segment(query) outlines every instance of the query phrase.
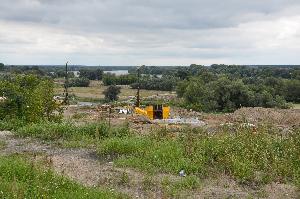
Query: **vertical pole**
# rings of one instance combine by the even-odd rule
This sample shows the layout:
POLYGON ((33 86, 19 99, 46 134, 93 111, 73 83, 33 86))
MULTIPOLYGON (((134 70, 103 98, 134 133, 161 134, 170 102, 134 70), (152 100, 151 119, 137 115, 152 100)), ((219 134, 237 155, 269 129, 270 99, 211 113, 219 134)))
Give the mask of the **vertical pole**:
POLYGON ((138 81, 137 96, 136 107, 140 107, 140 66, 137 70, 138 74, 138 81))
POLYGON ((69 101, 68 90, 68 83, 69 85, 68 77, 68 62, 66 62, 65 69, 65 86, 64 84, 65 88, 65 96, 64 103, 67 105, 69 105, 69 101))
POLYGON ((109 107, 109 130, 111 127, 111 107, 109 107))

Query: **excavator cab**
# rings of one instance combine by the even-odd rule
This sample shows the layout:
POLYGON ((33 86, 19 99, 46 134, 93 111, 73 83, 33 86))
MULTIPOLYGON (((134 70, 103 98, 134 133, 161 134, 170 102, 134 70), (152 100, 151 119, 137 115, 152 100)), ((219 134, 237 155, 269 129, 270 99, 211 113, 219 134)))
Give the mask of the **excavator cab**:
POLYGON ((153 118, 156 119, 163 119, 163 106, 161 105, 154 105, 153 108, 153 118))

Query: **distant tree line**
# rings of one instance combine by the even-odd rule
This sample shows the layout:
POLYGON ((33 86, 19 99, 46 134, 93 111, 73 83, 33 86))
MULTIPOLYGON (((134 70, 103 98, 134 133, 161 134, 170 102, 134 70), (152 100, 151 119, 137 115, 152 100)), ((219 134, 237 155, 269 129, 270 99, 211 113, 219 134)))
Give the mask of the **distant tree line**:
POLYGON ((88 87, 90 83, 90 80, 87 78, 73 78, 69 80, 69 85, 67 86, 72 87, 88 87))
POLYGON ((177 92, 178 96, 184 99, 184 106, 201 111, 225 111, 223 112, 233 111, 241 107, 254 107, 258 106, 263 107, 270 107, 287 108, 291 105, 286 102, 300 103, 300 75, 299 77, 300 67, 284 68, 258 67, 219 65, 212 65, 211 67, 207 67, 195 65, 190 65, 192 66, 177 71, 174 75, 182 80, 177 85, 177 92))
MULTIPOLYGON (((160 67, 158 66, 144 66, 140 67, 141 78, 139 84, 141 89, 170 91, 171 90, 176 90, 178 97, 182 98, 181 105, 190 108, 201 111, 232 111, 240 107, 257 106, 287 108, 290 106, 289 102, 294 103, 300 103, 300 66, 253 66, 216 64, 209 66, 205 66, 193 64, 187 67, 179 66, 175 67, 167 66, 160 67)), ((137 72, 137 68, 132 67, 128 67, 130 74, 126 75, 117 76, 113 74, 104 74, 102 69, 98 67, 90 67, 70 66, 70 69, 79 69, 80 74, 80 78, 75 78, 72 72, 68 73, 69 79, 69 86, 76 87, 89 85, 89 80, 102 80, 105 85, 129 85, 134 89, 138 88, 137 72)), ((29 66, 1 66, 2 70, 12 73, 33 74, 37 76, 65 77, 64 67, 52 66, 53 72, 47 67, 29 66)))
POLYGON ((161 78, 153 76, 145 76, 141 77, 140 82, 141 83, 136 82, 130 85, 134 89, 138 88, 138 86, 139 84, 141 89, 152 90, 153 90, 171 91, 175 89, 178 81, 178 78, 171 76, 165 75, 161 77, 161 78))
POLYGON ((82 78, 86 78, 90 80, 102 80, 103 74, 103 70, 99 69, 80 69, 79 72, 80 75, 78 76, 82 78))
POLYGON ((117 76, 114 74, 108 73, 103 75, 103 79, 102 80, 104 85, 108 86, 109 85, 129 85, 135 83, 137 80, 137 76, 135 75, 130 74, 128 75, 123 75, 117 76))
POLYGON ((0 63, 0 71, 3 71, 5 67, 6 66, 2 63, 0 63))
POLYGON ((104 85, 108 86, 111 85, 130 85, 132 89, 137 89, 139 84, 141 89, 151 90, 155 90, 170 91, 175 89, 177 84, 178 78, 177 78, 173 76, 168 76, 158 77, 154 75, 145 75, 141 76, 140 81, 140 83, 138 83, 138 79, 136 74, 123 75, 117 76, 114 74, 107 73, 109 74, 104 74, 102 81, 103 81, 104 85))

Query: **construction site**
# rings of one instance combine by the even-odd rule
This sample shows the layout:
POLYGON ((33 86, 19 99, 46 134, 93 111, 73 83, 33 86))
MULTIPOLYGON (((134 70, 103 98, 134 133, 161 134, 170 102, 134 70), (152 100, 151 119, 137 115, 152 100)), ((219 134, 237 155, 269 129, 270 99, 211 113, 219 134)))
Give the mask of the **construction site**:
MULTIPOLYGON (((246 198, 299 198, 299 151, 300 110, 296 107, 282 108, 244 107, 240 105, 233 111, 197 111, 188 103, 182 103, 184 99, 180 97, 178 91, 143 89, 138 68, 136 76, 130 75, 137 80, 135 87, 127 85, 104 85, 103 80, 89 80, 86 87, 69 86, 68 63, 64 67, 64 78, 58 78, 53 81, 53 96, 48 94, 49 86, 30 91, 27 87, 22 94, 28 93, 23 109, 14 108, 9 110, 22 110, 16 114, 23 114, 21 119, 14 115, 8 121, 6 117, 0 122, 0 168, 8 172, 0 173, 0 179, 5 179, 7 184, 0 184, 0 197, 8 198, 6 194, 13 193, 12 198, 23 198, 25 194, 31 198, 38 193, 42 198, 47 194, 52 194, 53 198, 65 198, 52 190, 64 190, 75 195, 84 194, 83 198, 246 198), (48 108, 53 112, 42 112, 48 108), (39 103, 44 101, 44 105, 39 106, 39 103), (50 187, 46 191, 42 187, 50 187), (47 93, 39 94, 40 90, 47 93), (46 100, 40 97, 46 95, 46 100), (88 192, 92 197, 86 197, 88 192), (112 88, 114 92, 108 92, 112 88)), ((8 91, 0 99, 1 111, 7 110, 14 98, 8 91)), ((33 76, 20 76, 20 88, 24 88, 24 82, 31 86, 30 80, 36 78, 34 82, 45 81, 33 76)), ((13 85, 11 94, 15 92, 16 85, 13 85)), ((20 101, 20 96, 16 96, 16 102, 20 101)), ((4 112, 7 116, 11 112, 4 112)), ((204 109, 206 104, 201 104, 204 109)), ((48 85, 44 82, 40 85, 48 85)))

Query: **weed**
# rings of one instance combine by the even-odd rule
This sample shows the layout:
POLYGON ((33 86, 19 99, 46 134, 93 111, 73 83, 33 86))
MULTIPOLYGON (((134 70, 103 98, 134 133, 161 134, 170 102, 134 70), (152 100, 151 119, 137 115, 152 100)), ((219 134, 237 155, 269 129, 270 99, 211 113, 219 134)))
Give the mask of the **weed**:
POLYGON ((300 154, 300 138, 299 129, 287 136, 283 137, 263 127, 262 126, 255 134, 245 128, 239 128, 239 131, 235 133, 225 133, 221 132, 214 135, 208 136, 200 132, 194 132, 190 130, 183 131, 177 139, 170 139, 166 137, 164 139, 152 137, 138 137, 132 136, 121 139, 117 138, 113 138, 106 140, 99 144, 97 149, 99 154, 113 154, 118 157, 115 161, 116 165, 124 167, 127 166, 134 167, 147 172, 166 172, 178 175, 179 170, 184 169, 188 175, 194 174, 201 177, 207 176, 213 173, 225 173, 237 179, 240 183, 263 184, 273 181, 286 183, 285 182, 292 181, 299 186, 300 166, 299 158, 300 154))
POLYGON ((164 177, 161 182, 163 193, 165 196, 170 197, 170 196, 172 197, 180 195, 183 191, 196 189, 199 188, 200 184, 199 179, 195 176, 191 175, 193 176, 188 176, 176 181, 172 181, 168 178, 170 177, 164 177))
POLYGON ((6 144, 6 142, 2 140, 0 140, 0 150, 5 148, 6 144))
POLYGON ((98 153, 102 155, 130 155, 136 153, 140 153, 146 147, 150 147, 151 143, 151 141, 149 140, 137 137, 126 137, 122 138, 116 137, 111 137, 113 138, 106 139, 99 143, 98 148, 98 153))
POLYGON ((0 187, 0 198, 122 198, 127 197, 107 190, 95 188, 87 188, 82 186, 63 177, 56 176, 51 170, 43 170, 36 165, 26 162, 22 157, 18 156, 13 156, 9 157, 0 157, 0 176, 1 180, 0 187))
POLYGON ((23 121, 18 119, 3 119, 5 120, 0 120, 0 129, 1 131, 6 130, 15 130, 26 125, 27 124, 23 121))
POLYGON ((77 120, 85 118, 88 114, 86 113, 76 113, 72 115, 72 118, 77 120))
POLYGON ((142 185, 142 186, 145 191, 153 190, 154 186, 155 188, 155 183, 153 177, 154 176, 147 175, 143 178, 142 185))
POLYGON ((80 140, 84 137, 88 137, 92 139, 101 139, 113 136, 121 137, 130 134, 129 128, 123 127, 109 129, 107 124, 103 122, 97 123, 90 123, 82 125, 76 125, 72 123, 68 122, 59 123, 49 122, 40 122, 42 123, 30 124, 22 127, 16 130, 16 134, 20 136, 29 136, 39 138, 45 140, 51 140, 64 139, 69 140, 71 139, 80 140))
POLYGON ((130 180, 127 172, 124 171, 121 176, 120 179, 120 180, 119 184, 123 185, 127 185, 128 184, 130 180))
POLYGON ((47 141, 53 141, 64 147, 72 148, 77 147, 92 147, 100 140, 111 137, 122 137, 130 135, 131 133, 128 127, 129 126, 125 126, 109 128, 108 124, 104 122, 94 123, 89 123, 81 125, 75 125, 74 123, 68 122, 57 123, 51 122, 40 122, 42 123, 29 124, 18 129, 15 132, 16 135, 24 137, 33 137, 41 139, 47 141))

